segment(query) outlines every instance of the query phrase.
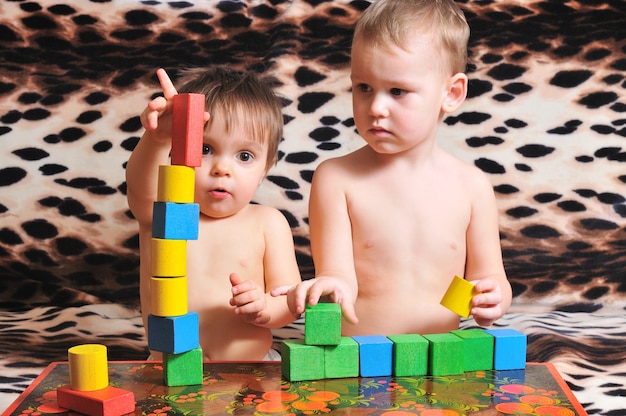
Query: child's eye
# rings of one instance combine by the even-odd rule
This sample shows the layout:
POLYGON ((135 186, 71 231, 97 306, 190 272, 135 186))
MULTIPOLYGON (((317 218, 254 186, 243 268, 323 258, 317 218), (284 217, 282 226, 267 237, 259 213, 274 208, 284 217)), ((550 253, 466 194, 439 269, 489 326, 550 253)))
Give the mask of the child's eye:
POLYGON ((371 87, 369 85, 365 84, 359 84, 358 86, 357 84, 357 89, 361 91, 362 92, 369 92, 371 91, 371 87))
POLYGON ((392 88, 390 91, 391 95, 397 96, 401 96, 405 94, 406 94, 406 90, 405 90, 398 88, 392 88))
POLYGON ((243 162, 250 162, 250 161, 254 160, 254 156, 252 153, 245 151, 238 154, 238 159, 243 162))
POLYGON ((211 147, 205 144, 203 144, 202 149, 202 153, 203 155, 207 155, 211 153, 212 151, 211 147))

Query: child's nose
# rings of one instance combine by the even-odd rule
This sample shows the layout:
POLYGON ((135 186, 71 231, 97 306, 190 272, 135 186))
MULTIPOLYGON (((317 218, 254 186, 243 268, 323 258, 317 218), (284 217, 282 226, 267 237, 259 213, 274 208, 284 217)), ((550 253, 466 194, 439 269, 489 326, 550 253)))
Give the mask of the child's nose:
POLYGON ((220 157, 219 158, 215 158, 213 164, 211 168, 211 175, 216 176, 229 176, 231 173, 230 165, 226 159, 227 158, 220 157))
POLYGON ((379 94, 375 94, 371 100, 369 107, 369 112, 370 116, 375 117, 388 117, 388 109, 385 98, 379 94))

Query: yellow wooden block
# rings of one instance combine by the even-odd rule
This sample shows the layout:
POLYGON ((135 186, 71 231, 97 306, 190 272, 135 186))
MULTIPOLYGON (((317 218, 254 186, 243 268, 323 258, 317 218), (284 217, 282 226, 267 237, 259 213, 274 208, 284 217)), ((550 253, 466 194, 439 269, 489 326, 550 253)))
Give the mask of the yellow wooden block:
POLYGON ((151 277, 151 284, 150 288, 151 300, 151 314, 160 317, 179 316, 187 314, 188 310, 188 291, 187 276, 181 277, 151 277))
POLYGON ((157 201, 162 202, 189 203, 194 203, 195 171, 193 167, 178 165, 159 165, 157 196, 157 201))
POLYGON ((107 350, 106 346, 99 344, 84 344, 68 348, 68 356, 70 375, 70 385, 73 390, 82 391, 93 391, 106 388, 109 384, 107 350))
POLYGON ((455 276, 443 297, 441 300, 440 304, 461 316, 465 318, 469 317, 471 308, 471 301, 473 294, 474 285, 466 280, 458 276, 455 276))
POLYGON ((158 277, 179 277, 186 276, 186 248, 187 240, 179 240, 152 238, 151 249, 151 276, 158 277))

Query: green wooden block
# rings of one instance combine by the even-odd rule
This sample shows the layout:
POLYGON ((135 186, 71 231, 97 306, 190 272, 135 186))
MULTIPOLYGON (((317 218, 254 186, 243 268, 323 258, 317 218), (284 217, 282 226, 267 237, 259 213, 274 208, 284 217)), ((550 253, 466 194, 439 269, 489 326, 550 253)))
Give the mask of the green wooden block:
POLYGON ((340 305, 335 303, 319 303, 314 306, 306 305, 305 317, 304 340, 307 345, 339 345, 341 336, 341 312, 340 305))
POLYGON ((358 377, 359 373, 359 347, 357 342, 351 337, 341 337, 339 345, 324 346, 324 378, 341 378, 358 377))
POLYGON ((428 374, 429 347, 429 343, 427 339, 420 335, 416 334, 400 334, 387 336, 394 343, 393 348, 393 374, 396 376, 421 376, 428 374))
POLYGON ((489 370, 493 369, 494 345, 494 337, 480 329, 471 329, 467 330, 454 330, 450 332, 463 340, 464 360, 464 371, 474 371, 489 370))
POLYGON ((192 350, 178 354, 163 353, 163 361, 164 383, 168 386, 177 386, 198 385, 203 383, 203 353, 200 346, 192 350))
POLYGON ((319 380, 324 378, 324 346, 306 345, 303 339, 284 340, 281 344, 281 371, 284 378, 290 381, 319 380))
POLYGON ((433 376, 440 376, 455 375, 464 373, 464 369, 463 340, 450 332, 445 334, 428 334, 423 336, 429 341, 429 374, 433 376))

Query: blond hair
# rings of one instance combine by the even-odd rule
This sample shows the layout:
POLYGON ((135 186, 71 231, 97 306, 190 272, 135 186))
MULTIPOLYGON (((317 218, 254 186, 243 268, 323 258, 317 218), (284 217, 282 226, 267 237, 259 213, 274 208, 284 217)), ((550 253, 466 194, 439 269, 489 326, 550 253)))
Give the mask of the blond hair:
POLYGON ((446 52, 452 74, 461 72, 465 72, 467 63, 467 47, 470 31, 465 16, 453 0, 376 0, 362 14, 356 24, 353 41, 384 48, 396 46, 407 50, 411 40, 411 36, 417 33, 428 33, 443 51, 446 52))
POLYGON ((284 122, 282 112, 282 100, 274 93, 270 78, 261 78, 252 73, 219 66, 212 66, 207 68, 192 68, 183 70, 179 82, 178 93, 196 93, 205 95, 206 111, 210 113, 212 118, 219 117, 224 120, 227 132, 236 126, 242 128, 250 134, 252 139, 268 146, 268 153, 266 163, 266 172, 278 160, 278 146, 282 138, 284 122))

